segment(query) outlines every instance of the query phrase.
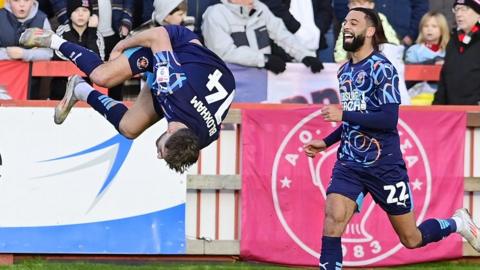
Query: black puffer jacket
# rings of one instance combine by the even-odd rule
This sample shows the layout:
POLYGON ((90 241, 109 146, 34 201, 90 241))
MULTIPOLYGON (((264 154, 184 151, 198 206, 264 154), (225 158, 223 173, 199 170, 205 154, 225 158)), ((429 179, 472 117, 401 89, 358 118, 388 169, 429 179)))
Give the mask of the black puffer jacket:
POLYGON ((465 49, 463 53, 460 53, 460 42, 458 39, 458 34, 455 30, 446 49, 445 63, 442 68, 440 80, 433 104, 464 105, 480 105, 480 32, 473 34, 472 39, 465 49))

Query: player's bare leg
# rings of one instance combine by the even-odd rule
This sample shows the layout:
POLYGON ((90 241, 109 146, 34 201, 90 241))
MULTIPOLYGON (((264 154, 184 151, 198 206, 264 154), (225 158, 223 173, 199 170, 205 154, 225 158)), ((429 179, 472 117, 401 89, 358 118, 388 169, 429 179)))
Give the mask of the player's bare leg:
POLYGON ((25 47, 45 47, 60 51, 61 53, 76 65, 86 74, 90 77, 91 81, 96 84, 103 87, 112 87, 121 83, 130 78, 132 74, 127 56, 121 55, 105 64, 97 54, 92 51, 77 44, 69 42, 65 40, 51 31, 38 28, 29 28, 23 32, 18 42, 25 47))
POLYGON ((406 214, 400 215, 388 215, 391 223, 395 231, 399 237, 401 242, 405 247, 410 248, 415 248, 421 246, 422 242, 422 234, 416 225, 414 213, 411 212, 406 214))
POLYGON ((122 54, 116 58, 102 64, 97 67, 90 73, 89 77, 94 84, 104 87, 109 88, 120 84, 131 78, 133 75, 131 71, 128 59, 125 55, 122 54))
POLYGON ((129 138, 136 138, 148 128, 155 123, 160 119, 160 117, 154 108, 153 102, 152 95, 148 86, 144 86, 141 90, 135 102, 124 115, 120 122, 119 129, 120 133, 129 138))
POLYGON ((332 193, 327 195, 326 203, 325 216, 323 235, 328 236, 337 237, 341 237, 347 225, 354 213, 357 207, 356 203, 351 199, 339 194, 332 193))
POLYGON ((439 241, 451 234, 456 232, 463 236, 470 244, 474 249, 480 252, 480 231, 477 225, 473 221, 470 215, 466 209, 460 209, 455 212, 452 218, 446 219, 429 219, 424 221, 417 227, 415 222, 415 218, 413 212, 401 215, 388 215, 391 223, 398 235, 403 245, 408 248, 415 248, 424 246, 429 243, 439 241))

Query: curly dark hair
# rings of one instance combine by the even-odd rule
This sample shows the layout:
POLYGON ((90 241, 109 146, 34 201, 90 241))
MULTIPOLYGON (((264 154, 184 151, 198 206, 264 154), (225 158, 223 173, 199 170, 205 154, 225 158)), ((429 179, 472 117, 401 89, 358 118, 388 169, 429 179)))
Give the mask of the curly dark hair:
POLYGON ((382 24, 377 12, 375 10, 366 8, 358 7, 356 8, 350 9, 350 11, 359 11, 365 14, 365 17, 370 26, 371 26, 375 27, 375 34, 372 40, 372 45, 377 52, 379 49, 379 45, 386 43, 388 43, 382 24))
POLYGON ((164 158, 169 167, 179 173, 183 173, 192 165, 196 162, 199 156, 200 147, 199 142, 199 138, 191 129, 183 128, 178 130, 169 137, 165 144, 166 154, 164 158))

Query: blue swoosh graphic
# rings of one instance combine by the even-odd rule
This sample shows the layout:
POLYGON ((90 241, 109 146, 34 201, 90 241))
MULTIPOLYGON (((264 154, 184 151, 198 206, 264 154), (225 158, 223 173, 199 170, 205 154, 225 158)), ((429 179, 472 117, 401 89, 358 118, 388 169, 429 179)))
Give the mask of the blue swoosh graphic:
POLYGON ((85 254, 185 254, 185 204, 180 204, 172 207, 138 216, 102 221, 78 224, 43 226, 15 227, 0 227, 0 253, 62 253, 85 254))
POLYGON ((118 151, 110 171, 105 180, 102 186, 96 195, 97 199, 105 190, 109 186, 120 169, 126 158, 130 150, 133 143, 133 140, 128 139, 121 134, 117 134, 117 135, 97 145, 81 151, 71 154, 51 159, 40 161, 41 162, 47 162, 61 160, 84 155, 90 153, 107 148, 113 146, 118 145, 118 151))

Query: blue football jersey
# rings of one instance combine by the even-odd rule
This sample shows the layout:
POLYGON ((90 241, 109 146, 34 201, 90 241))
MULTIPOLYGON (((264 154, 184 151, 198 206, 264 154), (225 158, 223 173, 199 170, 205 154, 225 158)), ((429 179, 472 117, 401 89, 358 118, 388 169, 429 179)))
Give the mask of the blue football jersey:
POLYGON ((147 82, 151 88, 155 101, 161 105, 165 118, 169 121, 176 121, 184 123, 199 136, 201 148, 205 147, 218 138, 221 124, 227 113, 234 96, 235 88, 235 83, 233 75, 224 62, 215 54, 203 46, 189 42, 193 39, 198 39, 196 35, 184 27, 176 26, 167 26, 166 28, 169 33, 174 53, 166 54, 169 58, 170 72, 157 66, 164 60, 165 55, 155 54, 156 71, 150 74, 147 82), (170 82, 169 87, 161 83, 167 81, 170 75, 170 82), (172 76, 177 77, 172 80, 172 76))
MULTIPOLYGON (((381 105, 392 103, 400 104, 400 96, 398 84, 399 78, 397 71, 387 58, 378 52, 374 52, 367 58, 359 62, 354 64, 350 61, 345 64, 339 69, 338 76, 342 106, 344 111, 353 111, 367 114, 372 112, 379 111, 381 105)), ((338 152, 338 159, 342 161, 351 161, 364 166, 369 166, 387 164, 404 164, 400 148, 400 143, 397 129, 385 130, 368 128, 344 121, 340 146, 338 152)))

